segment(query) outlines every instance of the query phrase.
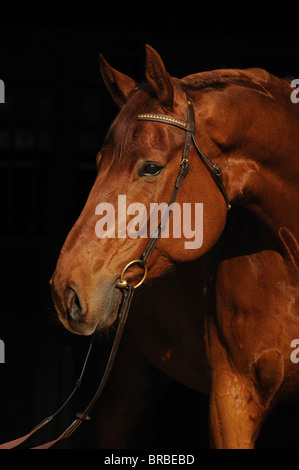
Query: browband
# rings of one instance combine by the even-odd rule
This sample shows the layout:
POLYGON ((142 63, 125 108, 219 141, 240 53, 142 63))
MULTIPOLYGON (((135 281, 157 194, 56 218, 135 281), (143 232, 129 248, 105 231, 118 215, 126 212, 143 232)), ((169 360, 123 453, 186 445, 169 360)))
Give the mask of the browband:
POLYGON ((173 117, 172 116, 155 114, 140 114, 137 116, 138 120, 152 121, 164 123, 169 124, 182 129, 190 132, 195 135, 195 128, 194 124, 189 123, 173 117))

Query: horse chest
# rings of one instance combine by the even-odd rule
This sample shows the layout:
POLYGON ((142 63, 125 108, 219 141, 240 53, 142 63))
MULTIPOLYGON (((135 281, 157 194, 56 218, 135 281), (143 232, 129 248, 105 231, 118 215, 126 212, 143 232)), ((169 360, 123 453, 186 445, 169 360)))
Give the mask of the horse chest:
POLYGON ((206 369, 203 326, 198 322, 194 322, 193 318, 186 316, 176 317, 175 312, 171 322, 167 316, 161 318, 159 311, 151 311, 150 314, 145 310, 141 315, 134 316, 130 322, 130 327, 142 352, 152 364, 169 377, 193 389, 199 390, 204 393, 208 393, 209 387, 208 381, 206 377, 206 369))

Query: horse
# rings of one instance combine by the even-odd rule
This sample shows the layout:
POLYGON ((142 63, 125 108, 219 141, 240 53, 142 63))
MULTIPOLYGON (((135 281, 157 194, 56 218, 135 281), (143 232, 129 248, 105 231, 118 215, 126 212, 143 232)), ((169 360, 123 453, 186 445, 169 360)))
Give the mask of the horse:
POLYGON ((149 390, 157 390, 151 384, 157 368, 165 375, 209 395, 209 427, 211 446, 215 448, 253 448, 265 418, 279 402, 293 398, 299 391, 299 368, 290 358, 290 342, 298 336, 299 271, 298 220, 299 192, 297 186, 299 167, 297 144, 299 133, 299 112, 290 99, 290 83, 261 69, 226 69, 197 73, 180 79, 170 76, 159 54, 148 44, 146 50, 146 83, 140 84, 114 68, 100 54, 100 68, 105 85, 120 110, 109 130, 97 160, 98 173, 84 208, 63 246, 51 282, 52 296, 59 318, 65 327, 77 334, 87 335, 110 328, 115 322, 122 295, 118 280, 125 267, 126 281, 135 287, 143 281, 136 303, 131 310, 112 375, 99 405, 100 433, 99 444, 105 448, 128 447, 130 433, 142 409, 149 390), (169 200, 171 182, 175 181, 182 151, 187 145, 190 169, 175 198, 178 204, 202 202, 203 211, 202 243, 192 249, 184 248, 188 240, 183 229, 180 237, 173 236, 176 226, 168 237, 160 237, 147 262, 147 270, 136 261, 127 268, 129 260, 139 260, 151 235, 128 237, 118 216, 119 195, 126 196, 127 205, 142 202, 145 206, 169 200), (113 205, 116 222, 105 218, 106 227, 112 235, 98 239, 95 228, 101 213, 95 209, 103 201, 113 205), (195 128, 190 125, 190 106, 194 112, 195 128), (187 133, 192 133, 192 141, 187 142, 187 133))

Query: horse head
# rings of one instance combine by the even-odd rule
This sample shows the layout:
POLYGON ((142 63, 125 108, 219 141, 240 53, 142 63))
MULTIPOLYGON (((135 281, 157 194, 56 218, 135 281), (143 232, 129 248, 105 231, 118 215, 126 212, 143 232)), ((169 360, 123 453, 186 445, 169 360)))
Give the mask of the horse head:
MULTIPOLYGON (((127 263, 140 257, 151 235, 149 224, 150 204, 168 203, 180 167, 186 132, 174 126, 137 119, 140 114, 152 114, 172 116, 180 123, 189 120, 186 114, 187 104, 186 92, 193 91, 187 81, 180 80, 170 76, 156 51, 146 46, 146 83, 137 86, 134 80, 114 69, 100 55, 100 69, 107 88, 120 111, 109 130, 102 148, 97 157, 97 176, 83 211, 68 236, 61 251, 56 268, 51 280, 53 300, 62 323, 73 332, 86 335, 91 334, 94 330, 109 327, 116 319, 121 293, 116 287, 122 270, 127 263)), ((198 158, 195 147, 191 145, 189 156, 191 167, 187 180, 183 182, 176 201, 180 217, 172 227, 169 220, 169 236, 162 236, 148 263, 148 274, 146 282, 162 275, 174 267, 175 263, 194 260, 209 250, 219 238, 225 226, 227 207, 224 199, 203 162, 198 158), (182 210, 188 208, 183 204, 188 202, 190 211, 200 202, 205 215, 202 227, 201 242, 186 250, 186 243, 191 240, 183 226, 182 210)), ((204 112, 201 108, 201 121, 196 110, 195 121, 197 127, 196 134, 201 136, 209 155, 214 155, 218 144, 203 130, 211 120, 210 104, 204 112)), ((136 265, 126 273, 127 280, 134 285, 140 280, 140 268, 136 265)), ((190 212, 185 221, 192 216, 190 212)))
MULTIPOLYGON (((156 50, 146 46, 146 83, 139 85, 131 78, 113 69, 100 55, 100 70, 107 88, 120 111, 109 130, 102 148, 97 157, 98 174, 82 213, 65 241, 51 282, 54 302, 60 318, 64 325, 77 333, 90 334, 96 329, 110 326, 115 321, 121 293, 116 289, 121 271, 130 261, 139 259, 154 231, 151 227, 152 204, 167 206, 187 142, 185 125, 189 120, 188 110, 191 102, 194 111, 195 131, 194 143, 187 152, 191 168, 177 195, 176 208, 172 213, 173 223, 161 238, 149 260, 147 282, 164 274, 179 262, 197 259, 212 247, 220 237, 226 222, 227 202, 244 206, 257 215, 279 241, 283 230, 287 230, 295 240, 299 238, 297 216, 299 203, 297 185, 299 171, 297 151, 298 131, 298 112, 290 98, 290 83, 259 69, 234 70, 228 69, 199 73, 180 79, 170 76, 156 50), (197 241, 190 249, 190 225, 188 234, 183 222, 191 219, 191 210, 202 203, 204 224, 195 227, 193 234, 197 241), (211 167, 222 169, 223 181, 211 174, 211 167)), ((137 263, 126 272, 126 280, 134 286, 138 283, 143 272, 137 263)))

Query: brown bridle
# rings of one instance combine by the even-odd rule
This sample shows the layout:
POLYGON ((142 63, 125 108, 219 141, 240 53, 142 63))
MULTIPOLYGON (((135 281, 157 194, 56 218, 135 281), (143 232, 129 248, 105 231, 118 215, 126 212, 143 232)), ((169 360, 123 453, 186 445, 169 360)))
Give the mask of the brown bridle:
MULTIPOLYGON (((175 201, 179 190, 190 169, 189 154, 191 143, 192 141, 199 156, 209 171, 222 194, 225 200, 228 211, 231 207, 229 203, 228 196, 222 181, 222 172, 221 168, 206 156, 198 147, 195 140, 195 122, 193 105, 187 96, 187 122, 181 120, 171 116, 155 114, 139 114, 137 118, 140 121, 151 121, 171 125, 183 130, 186 132, 185 143, 179 170, 168 204, 169 209, 162 219, 155 232, 151 235, 150 240, 145 249, 139 258, 128 263, 121 272, 119 280, 116 284, 116 288, 121 289, 122 293, 122 300, 118 316, 118 326, 105 371, 98 388, 95 394, 83 412, 76 413, 76 418, 71 424, 59 437, 54 440, 34 448, 36 449, 48 449, 61 440, 69 437, 79 426, 84 421, 88 421, 91 419, 89 414, 100 396, 106 384, 114 362, 135 290, 143 283, 146 278, 147 272, 147 263, 161 236, 169 217, 171 210, 171 206, 175 201), (140 266, 144 271, 141 280, 133 286, 129 284, 125 278, 125 273, 134 265, 140 266)), ((18 439, 0 445, 0 449, 9 449, 18 446, 47 424, 62 410, 72 397, 81 384, 87 361, 91 351, 94 339, 94 333, 85 359, 81 373, 72 392, 63 404, 56 412, 45 419, 36 426, 27 434, 18 439)))
MULTIPOLYGON (((192 103, 187 96, 187 122, 183 121, 172 116, 149 113, 145 114, 139 114, 136 118, 140 121, 151 121, 171 125, 183 130, 186 132, 185 143, 179 170, 170 199, 168 203, 168 208, 175 202, 179 188, 190 170, 189 153, 192 141, 199 156, 209 171, 222 194, 225 200, 228 211, 230 207, 228 196, 222 180, 222 172, 221 168, 204 154, 197 145, 195 139, 195 131, 196 133, 194 111, 192 103)), ((117 287, 122 288, 127 287, 127 282, 124 278, 125 272, 134 265, 138 265, 144 268, 144 273, 142 278, 135 287, 135 289, 143 283, 147 274, 147 262, 155 247, 167 222, 171 209, 166 212, 166 216, 161 222, 155 232, 151 236, 149 241, 145 249, 138 260, 133 260, 125 266, 121 274, 117 287)))

